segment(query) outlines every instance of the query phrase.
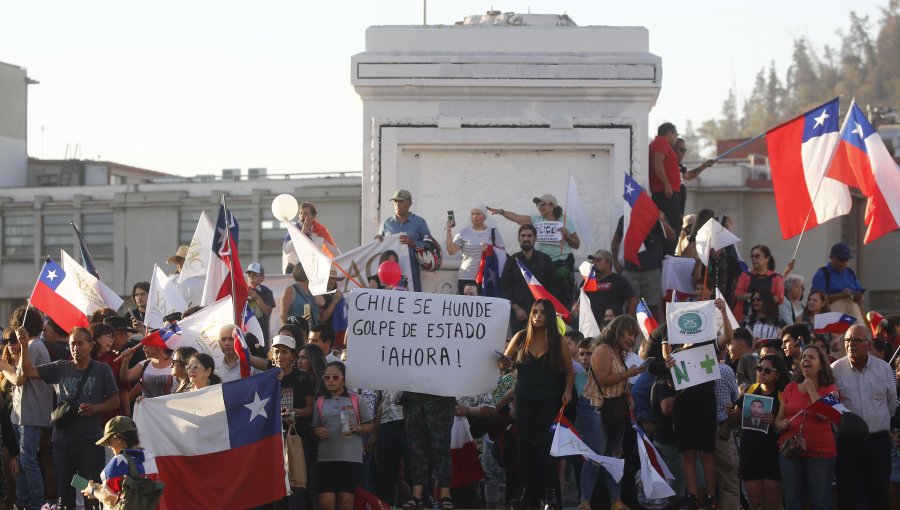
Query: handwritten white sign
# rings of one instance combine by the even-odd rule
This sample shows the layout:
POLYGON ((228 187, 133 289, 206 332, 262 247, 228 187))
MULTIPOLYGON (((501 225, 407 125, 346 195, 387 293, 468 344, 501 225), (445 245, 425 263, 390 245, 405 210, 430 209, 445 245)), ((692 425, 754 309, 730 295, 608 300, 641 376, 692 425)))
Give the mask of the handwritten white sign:
POLYGON ((719 379, 721 375, 714 346, 710 342, 709 344, 672 353, 677 363, 671 369, 675 389, 680 390, 719 379))
POLYGON ((348 323, 347 382, 350 387, 416 392, 444 396, 478 395, 492 389, 496 386, 497 357, 494 351, 504 348, 510 305, 506 299, 370 289, 355 289, 348 296, 348 323))

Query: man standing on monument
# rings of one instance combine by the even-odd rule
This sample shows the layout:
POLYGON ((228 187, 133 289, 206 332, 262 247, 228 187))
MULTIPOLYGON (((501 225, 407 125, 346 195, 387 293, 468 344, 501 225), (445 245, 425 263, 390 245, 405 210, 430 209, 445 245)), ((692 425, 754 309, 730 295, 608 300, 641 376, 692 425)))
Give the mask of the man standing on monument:
POLYGON ((408 190, 398 189, 390 199, 394 204, 394 214, 383 221, 376 238, 381 239, 386 235, 395 234, 401 234, 400 242, 408 246, 414 291, 421 292, 420 268, 417 259, 415 249, 423 246, 424 236, 430 236, 430 231, 424 219, 410 212, 412 201, 412 195, 408 190))
MULTIPOLYGON (((650 167, 649 180, 651 195, 654 202, 665 215, 668 220, 669 225, 677 225, 681 224, 683 213, 681 195, 682 191, 680 170, 677 156, 674 149, 674 145, 678 138, 677 130, 674 124, 666 122, 659 126, 657 136, 651 143, 649 147, 649 163, 650 167)), ((666 255, 674 255, 675 242, 665 242, 666 255)))
POLYGON ((531 308, 535 299, 516 261, 520 261, 551 294, 557 296, 558 281, 552 259, 544 253, 536 250, 534 245, 537 234, 535 227, 529 223, 519 227, 518 236, 521 251, 508 257, 501 274, 500 285, 501 296, 510 300, 511 306, 510 326, 513 333, 517 332, 524 328, 531 308))

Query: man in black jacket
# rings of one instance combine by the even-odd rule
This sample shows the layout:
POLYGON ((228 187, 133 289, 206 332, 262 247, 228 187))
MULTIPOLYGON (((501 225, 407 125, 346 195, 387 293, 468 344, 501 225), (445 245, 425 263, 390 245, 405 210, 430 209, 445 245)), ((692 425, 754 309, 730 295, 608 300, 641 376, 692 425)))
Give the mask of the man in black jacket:
POLYGON ((519 227, 518 236, 521 251, 510 256, 505 263, 500 280, 500 288, 501 296, 509 299, 511 304, 510 319, 510 330, 514 333, 524 328, 532 305, 535 299, 516 261, 520 261, 547 290, 558 299, 560 299, 556 274, 551 257, 535 249, 534 245, 537 233, 535 227, 529 223, 519 227))

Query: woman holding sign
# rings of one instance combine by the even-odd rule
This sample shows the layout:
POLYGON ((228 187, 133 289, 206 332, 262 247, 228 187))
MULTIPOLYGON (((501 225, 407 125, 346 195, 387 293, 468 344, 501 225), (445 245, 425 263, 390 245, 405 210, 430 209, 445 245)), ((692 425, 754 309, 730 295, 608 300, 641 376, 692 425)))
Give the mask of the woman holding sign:
POLYGON ((556 478, 556 459, 549 455, 553 436, 551 426, 557 413, 568 404, 571 398, 574 379, 570 355, 557 327, 553 304, 548 300, 541 299, 532 305, 526 329, 514 334, 504 354, 514 360, 517 376, 514 392, 515 396, 515 422, 518 434, 516 469, 518 480, 518 497, 510 505, 512 509, 532 508, 534 499, 533 488, 543 487, 546 508, 553 510, 562 509, 556 478), (532 479, 532 473, 537 473, 540 478, 536 480, 532 479))
POLYGON ((501 209, 485 207, 492 214, 498 214, 520 225, 533 224, 537 231, 536 248, 550 257, 553 261, 557 276, 562 285, 562 295, 560 299, 567 307, 574 301, 574 257, 572 250, 580 248, 580 240, 572 222, 565 217, 562 207, 558 205, 556 197, 550 194, 545 194, 539 197, 534 197, 532 202, 536 205, 539 215, 523 215, 501 209))
MULTIPOLYGON (((626 356, 634 351, 635 339, 640 331, 636 320, 631 315, 620 315, 612 320, 602 331, 591 358, 587 383, 584 389, 584 394, 590 402, 590 409, 580 408, 577 417, 577 428, 583 435, 584 441, 596 454, 622 458, 622 444, 629 411, 634 404, 629 391, 629 378, 643 373, 647 367, 643 365, 626 369, 626 356)), ((598 476, 599 466, 591 462, 585 462, 581 474, 581 501, 578 510, 588 510, 598 476)), ((625 508, 620 499, 621 485, 607 472, 605 478, 613 510, 625 508)))

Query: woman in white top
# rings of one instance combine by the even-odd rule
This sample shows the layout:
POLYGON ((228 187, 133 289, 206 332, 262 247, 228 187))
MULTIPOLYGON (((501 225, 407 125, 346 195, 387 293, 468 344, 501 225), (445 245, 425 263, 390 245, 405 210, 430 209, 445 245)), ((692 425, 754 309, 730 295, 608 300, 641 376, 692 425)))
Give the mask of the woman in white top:
POLYGON ((474 285, 481 261, 484 249, 491 244, 499 248, 504 248, 504 244, 498 229, 489 226, 485 223, 486 217, 486 210, 484 206, 479 205, 470 209, 470 217, 471 225, 464 228, 453 237, 452 229, 455 225, 455 220, 448 220, 446 228, 446 248, 449 255, 454 255, 462 251, 462 261, 458 274, 458 294, 462 295, 466 285, 474 285))

